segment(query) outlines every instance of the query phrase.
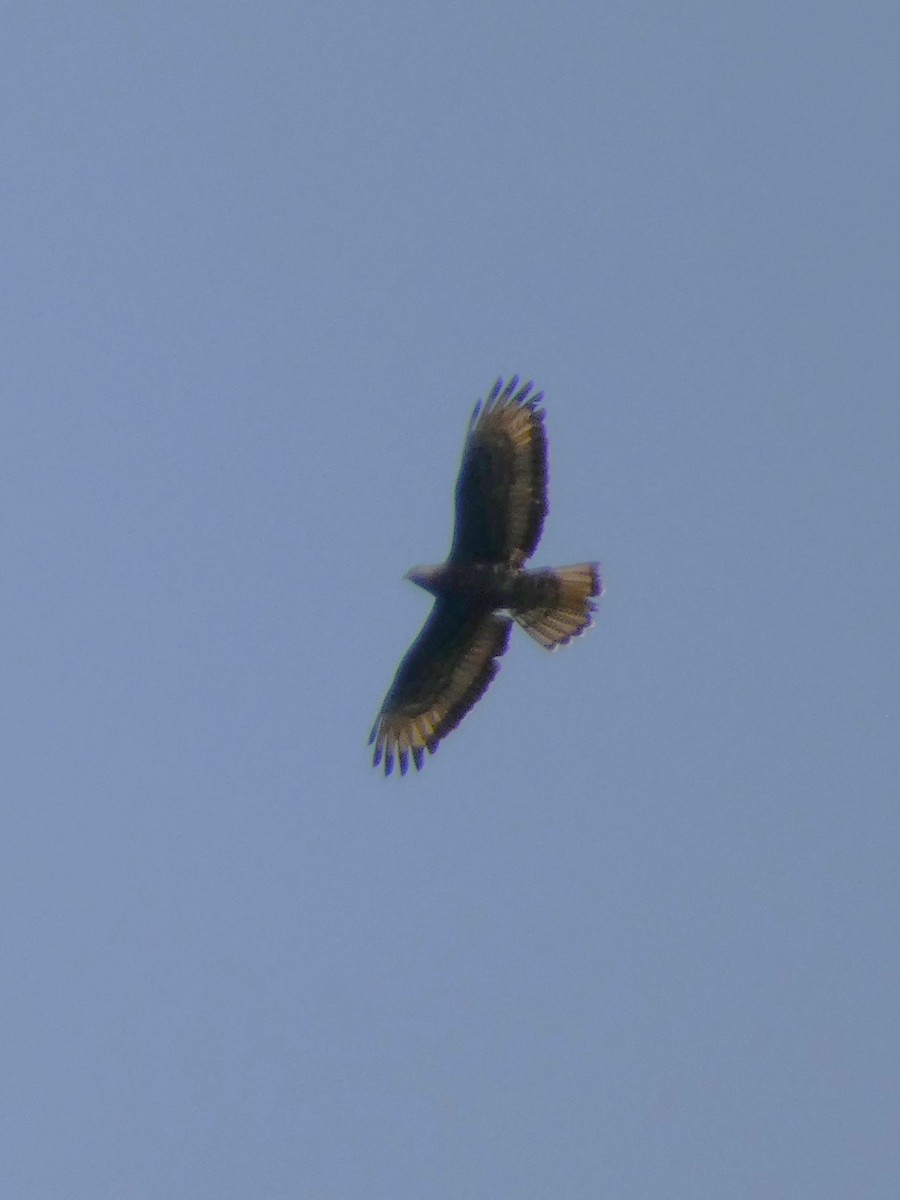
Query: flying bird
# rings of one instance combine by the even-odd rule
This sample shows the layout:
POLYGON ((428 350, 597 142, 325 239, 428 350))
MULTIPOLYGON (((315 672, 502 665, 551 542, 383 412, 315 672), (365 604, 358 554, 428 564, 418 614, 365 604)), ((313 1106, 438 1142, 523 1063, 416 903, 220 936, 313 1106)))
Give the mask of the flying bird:
POLYGON ((389 776, 396 760, 404 776, 411 760, 421 770, 426 750, 433 754, 441 740, 454 729, 484 693, 499 669, 499 658, 507 648, 513 619, 544 648, 552 651, 583 632, 592 624, 593 600, 603 592, 597 563, 585 563, 554 569, 526 569, 524 565, 537 547, 547 510, 547 446, 541 393, 514 377, 505 384, 498 378, 485 402, 476 404, 468 428, 455 495, 455 528, 449 556, 443 564, 412 568, 406 577, 436 597, 430 615, 400 665, 371 731, 369 742, 374 744, 373 762, 389 776))

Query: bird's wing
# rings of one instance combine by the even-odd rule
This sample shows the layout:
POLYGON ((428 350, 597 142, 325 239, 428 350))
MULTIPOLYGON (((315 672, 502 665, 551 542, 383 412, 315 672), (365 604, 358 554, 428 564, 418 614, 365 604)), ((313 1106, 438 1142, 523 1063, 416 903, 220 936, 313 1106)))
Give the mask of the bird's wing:
POLYGON ((410 755, 417 769, 422 767, 425 749, 433 754, 439 741, 457 725, 485 691, 500 667, 496 660, 508 646, 510 619, 476 610, 460 601, 438 598, 422 630, 401 663, 368 740, 375 745, 373 762, 377 767, 383 758, 385 774, 389 775, 397 758, 402 775, 407 772, 410 755))
POLYGON ((541 405, 542 392, 532 393, 531 382, 519 387, 516 376, 505 385, 498 379, 484 404, 477 404, 470 423, 456 489, 456 523, 449 561, 523 562, 535 551, 546 513, 547 447, 541 405))

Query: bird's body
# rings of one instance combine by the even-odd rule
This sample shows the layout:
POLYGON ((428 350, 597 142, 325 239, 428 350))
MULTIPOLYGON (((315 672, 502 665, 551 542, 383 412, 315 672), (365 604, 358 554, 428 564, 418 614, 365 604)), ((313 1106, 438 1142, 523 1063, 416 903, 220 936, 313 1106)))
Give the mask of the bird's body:
MULTIPOLYGON (((470 608, 487 612, 507 610, 518 620, 526 614, 551 613, 557 608, 562 597, 561 571, 553 569, 524 569, 500 563, 446 563, 433 566, 414 568, 405 577, 437 597, 465 599, 470 608)), ((597 581, 588 569, 593 564, 584 564, 584 572, 579 568, 563 568, 562 572, 577 571, 576 583, 583 573, 585 585, 597 586, 597 581)), ((570 631, 571 637, 582 630, 583 626, 570 631)))
POLYGON ((519 388, 516 376, 505 385, 498 380, 484 405, 477 404, 470 423, 456 491, 456 524, 450 554, 445 564, 411 569, 406 577, 434 595, 436 600, 425 626, 401 663, 371 733, 375 766, 384 758, 385 773, 390 774, 396 756, 404 775, 411 755, 417 769, 422 767, 425 749, 433 753, 441 739, 454 728, 483 693, 500 667, 496 660, 506 651, 512 618, 545 648, 553 650, 589 628, 601 584, 596 563, 584 563, 557 569, 527 569, 523 566, 538 542, 546 513, 546 443, 540 392, 532 394, 530 382, 519 388))

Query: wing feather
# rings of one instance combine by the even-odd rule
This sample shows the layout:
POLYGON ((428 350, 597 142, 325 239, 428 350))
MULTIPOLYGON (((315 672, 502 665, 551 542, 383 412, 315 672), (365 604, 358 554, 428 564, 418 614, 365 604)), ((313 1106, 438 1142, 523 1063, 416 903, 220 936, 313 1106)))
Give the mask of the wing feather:
POLYGON ((497 660, 507 647, 511 622, 508 618, 478 610, 460 602, 438 598, 422 630, 401 663, 368 739, 374 746, 374 766, 383 760, 385 775, 390 774, 396 760, 403 775, 408 771, 410 754, 417 769, 422 769, 425 750, 433 754, 440 740, 455 728, 486 690, 499 668, 497 660))
POLYGON ((518 376, 505 383, 498 379, 484 404, 479 401, 471 418, 456 489, 456 520, 450 562, 482 561, 522 564, 535 550, 546 514, 547 448, 541 392, 532 393, 532 383, 519 386, 518 376))

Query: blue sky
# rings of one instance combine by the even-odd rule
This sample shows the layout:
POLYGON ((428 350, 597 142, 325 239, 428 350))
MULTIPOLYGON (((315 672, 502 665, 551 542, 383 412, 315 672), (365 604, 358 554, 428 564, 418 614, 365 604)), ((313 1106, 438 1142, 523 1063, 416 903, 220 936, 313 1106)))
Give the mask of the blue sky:
POLYGON ((0 15, 3 162, 0 531, 3 546, 0 1185, 7 1196, 488 1200, 896 1197, 900 1183, 898 593, 898 12, 889 5, 275 3, 5 4, 0 15), (590 636, 551 658, 517 631, 492 690, 419 775, 387 781, 371 770, 365 737, 399 659, 427 614, 428 598, 401 578, 411 564, 439 560, 449 546, 452 490, 469 411, 497 376, 516 372, 546 391, 551 509, 537 563, 601 559, 608 590, 590 636))

